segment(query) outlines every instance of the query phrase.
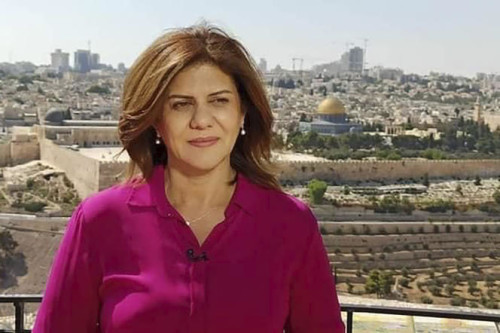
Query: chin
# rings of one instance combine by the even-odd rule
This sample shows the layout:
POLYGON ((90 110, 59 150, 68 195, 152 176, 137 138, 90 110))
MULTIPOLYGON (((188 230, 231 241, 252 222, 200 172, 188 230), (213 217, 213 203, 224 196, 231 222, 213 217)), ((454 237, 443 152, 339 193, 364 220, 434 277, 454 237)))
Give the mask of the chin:
POLYGON ((185 160, 183 164, 190 169, 195 172, 204 173, 212 170, 223 165, 226 158, 229 162, 229 156, 225 156, 219 157, 211 155, 213 156, 198 156, 195 160, 193 159, 185 160))

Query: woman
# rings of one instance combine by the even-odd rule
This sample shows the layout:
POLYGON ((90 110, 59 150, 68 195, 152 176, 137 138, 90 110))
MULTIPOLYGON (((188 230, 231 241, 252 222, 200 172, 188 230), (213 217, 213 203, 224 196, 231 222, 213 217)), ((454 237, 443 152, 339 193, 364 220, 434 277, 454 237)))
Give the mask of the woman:
POLYGON ((54 261, 34 328, 35 333, 99 332, 114 333, 159 332, 258 333, 323 333, 344 332, 333 278, 316 220, 308 207, 298 200, 282 192, 269 166, 272 114, 255 65, 242 45, 219 29, 204 24, 169 32, 159 38, 141 54, 130 70, 124 83, 123 110, 119 124, 120 138, 131 159, 127 181, 85 199, 74 212, 54 261))

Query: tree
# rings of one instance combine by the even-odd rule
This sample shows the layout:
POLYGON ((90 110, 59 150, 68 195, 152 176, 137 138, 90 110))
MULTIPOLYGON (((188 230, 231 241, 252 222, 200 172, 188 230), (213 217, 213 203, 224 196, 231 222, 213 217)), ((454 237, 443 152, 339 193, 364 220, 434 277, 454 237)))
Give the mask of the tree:
POLYGON ((365 289, 367 293, 376 293, 378 298, 382 297, 390 293, 391 286, 393 282, 393 275, 389 272, 381 272, 377 270, 371 270, 365 284, 365 289))
POLYGON ((309 196, 312 201, 314 204, 318 204, 322 203, 323 198, 324 194, 325 193, 327 188, 327 184, 323 181, 318 180, 316 179, 312 179, 308 184, 308 188, 309 196))
POLYGON ((449 285, 446 285, 445 289, 446 293, 450 296, 452 296, 455 290, 453 285, 451 284, 447 284, 449 285))
POLYGON ((423 179, 423 185, 427 187, 431 186, 430 185, 429 177, 428 173, 425 173, 423 179))
POLYGON ((500 191, 498 190, 496 190, 493 195, 493 197, 494 201, 498 204, 500 204, 500 191))
POLYGON ((25 257, 23 253, 15 251, 18 245, 18 244, 13 238, 9 230, 0 231, 0 287, 7 288, 17 284, 17 276, 24 275, 27 273, 27 267, 25 261, 25 257))

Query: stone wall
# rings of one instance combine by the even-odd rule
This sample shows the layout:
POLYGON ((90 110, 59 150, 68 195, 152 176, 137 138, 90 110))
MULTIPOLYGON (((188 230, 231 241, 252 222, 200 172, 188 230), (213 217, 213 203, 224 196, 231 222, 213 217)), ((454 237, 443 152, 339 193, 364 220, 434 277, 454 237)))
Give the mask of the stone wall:
POLYGON ((364 268, 397 269, 404 267, 413 269, 434 267, 438 265, 442 267, 455 267, 457 263, 464 264, 471 261, 475 258, 483 258, 475 262, 480 266, 491 266, 500 265, 500 223, 492 222, 458 223, 432 223, 428 222, 414 223, 341 223, 319 222, 323 237, 323 242, 327 250, 332 268, 352 270, 364 268))
POLYGON ((99 165, 99 190, 107 188, 121 181, 124 177, 128 162, 101 162, 99 165))
POLYGON ((10 142, 6 143, 0 144, 0 167, 11 165, 11 159, 10 150, 11 150, 10 146, 10 142))
POLYGON ((10 144, 10 150, 11 164, 14 165, 22 164, 31 161, 40 159, 40 147, 38 141, 34 141, 20 142, 12 141, 10 144))
POLYGON ((413 159, 407 159, 398 161, 338 161, 316 162, 281 162, 277 163, 280 169, 279 178, 284 181, 305 182, 315 178, 331 182, 381 180, 418 179, 428 174, 429 178, 445 178, 458 177, 463 178, 479 176, 484 177, 495 177, 500 175, 500 160, 495 159, 489 160, 435 160, 413 159))
POLYGON ((47 139, 43 139, 40 143, 40 159, 65 172, 68 177, 74 184, 81 198, 84 198, 91 194, 96 192, 100 189, 99 184, 99 161, 95 159, 85 156, 78 152, 57 145, 47 139))

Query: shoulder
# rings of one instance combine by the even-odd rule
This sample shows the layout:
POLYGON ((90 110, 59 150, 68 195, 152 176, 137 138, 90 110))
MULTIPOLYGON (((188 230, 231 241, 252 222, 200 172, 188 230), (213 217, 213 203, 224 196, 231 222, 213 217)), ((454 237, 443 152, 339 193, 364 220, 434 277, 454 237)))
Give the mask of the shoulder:
POLYGON ((107 217, 120 215, 128 210, 127 205, 133 192, 138 188, 145 185, 138 185, 136 188, 129 184, 118 184, 88 196, 80 203, 80 208, 85 218, 88 222, 99 220, 107 217))
POLYGON ((310 233, 319 228, 317 220, 308 204, 297 198, 285 192, 276 190, 269 190, 269 205, 274 216, 276 216, 287 226, 285 227, 293 229, 299 233, 310 233))

